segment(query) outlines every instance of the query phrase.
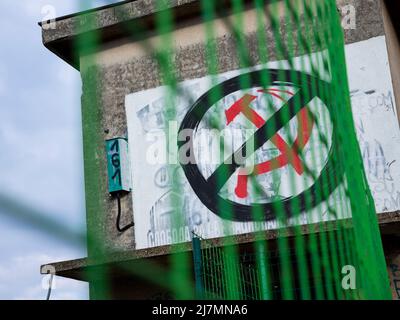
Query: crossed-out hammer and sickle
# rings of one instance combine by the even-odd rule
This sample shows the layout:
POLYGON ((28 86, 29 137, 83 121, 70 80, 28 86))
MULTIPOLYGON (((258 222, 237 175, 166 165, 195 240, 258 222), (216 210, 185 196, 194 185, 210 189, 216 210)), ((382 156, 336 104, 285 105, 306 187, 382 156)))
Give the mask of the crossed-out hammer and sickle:
MULTIPOLYGON (((307 105, 297 115, 299 125, 298 130, 297 137, 292 146, 285 141, 279 133, 272 137, 270 141, 274 144, 281 153, 281 155, 268 161, 255 165, 253 169, 247 168, 241 168, 238 175, 237 185, 235 189, 235 194, 240 198, 246 198, 248 195, 248 179, 250 175, 261 175, 289 165, 293 167, 297 174, 302 175, 304 172, 304 166, 299 154, 306 146, 310 139, 314 124, 313 120, 309 113, 307 105)), ((225 112, 228 125, 234 121, 241 113, 259 129, 267 122, 250 106, 253 101, 257 99, 257 96, 246 94, 228 109, 225 112)), ((260 93, 265 93, 277 98, 285 103, 288 102, 283 98, 283 94, 294 95, 294 93, 290 91, 272 88, 257 91, 260 93)))
POLYGON ((337 153, 338 140, 334 124, 332 132, 332 141, 327 162, 321 171, 319 176, 315 177, 312 185, 297 195, 271 202, 245 204, 227 199, 221 195, 220 191, 232 175, 240 169, 235 194, 242 198, 248 197, 247 183, 250 173, 245 170, 243 161, 236 161, 237 157, 246 159, 268 141, 272 141, 281 153, 278 157, 269 161, 256 165, 251 175, 260 175, 290 165, 300 176, 305 170, 305 165, 301 160, 299 155, 308 143, 316 123, 308 106, 314 98, 318 98, 322 102, 321 107, 326 106, 332 119, 332 112, 335 105, 326 93, 333 92, 329 83, 305 73, 293 70, 259 69, 227 80, 213 87, 198 99, 189 109, 181 124, 179 132, 189 129, 191 133, 188 141, 176 141, 179 148, 188 143, 193 151, 194 135, 206 113, 223 97, 238 91, 256 88, 265 88, 259 92, 271 95, 283 101, 282 106, 267 119, 263 119, 256 111, 251 108, 251 104, 257 97, 247 94, 231 106, 226 112, 227 124, 231 123, 240 114, 244 114, 257 128, 255 134, 221 164, 208 178, 204 177, 197 163, 181 164, 188 181, 192 189, 201 201, 207 208, 218 216, 224 219, 243 222, 259 220, 266 221, 276 218, 276 207, 277 202, 288 218, 293 214, 293 206, 299 210, 304 210, 314 207, 326 200, 343 180, 344 172, 337 153), (291 146, 279 135, 279 131, 285 127, 293 118, 297 118, 299 122, 296 140, 291 146), (299 90, 288 91, 277 89, 286 87, 297 88, 299 90), (265 85, 264 76, 267 72, 269 76, 269 86, 265 85), (247 78, 246 86, 241 81, 242 76, 247 78), (247 148, 250 144, 253 148, 247 153, 247 148), (255 216, 254 212, 258 212, 262 214, 255 216), (312 90, 314 83, 317 90, 312 90), (283 96, 290 97, 287 101, 283 96), (294 84, 292 79, 297 79, 294 84))

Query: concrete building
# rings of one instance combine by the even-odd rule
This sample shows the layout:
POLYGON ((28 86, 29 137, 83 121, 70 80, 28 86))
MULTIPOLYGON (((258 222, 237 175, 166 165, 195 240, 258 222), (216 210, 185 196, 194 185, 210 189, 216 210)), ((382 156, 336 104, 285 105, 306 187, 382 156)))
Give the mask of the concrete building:
MULTIPOLYGON (((158 87, 163 83, 151 48, 157 47, 163 40, 156 30, 157 20, 157 10, 153 1, 149 0, 126 1, 86 12, 58 18, 54 28, 48 28, 46 21, 42 25, 44 46, 80 72, 82 80, 82 110, 86 199, 87 231, 91 236, 88 240, 88 257, 71 261, 55 262, 42 267, 43 274, 51 265, 58 276, 89 282, 91 299, 150 299, 171 297, 171 293, 151 279, 152 275, 144 276, 147 263, 158 267, 159 271, 169 267, 171 254, 175 252, 192 252, 192 243, 186 242, 180 246, 166 245, 145 248, 138 244, 137 229, 138 221, 134 221, 137 215, 131 194, 121 196, 122 216, 121 225, 134 223, 136 227, 122 233, 115 227, 118 211, 115 199, 111 197, 108 188, 107 155, 103 144, 109 139, 128 136, 128 117, 126 113, 126 96, 158 87), (125 270, 138 270, 134 274, 125 270)), ((206 35, 201 17, 201 5, 199 0, 170 0, 166 5, 172 10, 174 19, 171 45, 175 51, 175 62, 179 81, 202 78, 208 74, 205 52, 206 35)), ((400 109, 400 48, 398 38, 385 3, 379 0, 337 0, 338 9, 348 5, 354 6, 356 15, 356 29, 345 29, 346 46, 385 36, 395 105, 400 109)), ((394 204, 378 214, 379 223, 393 291, 393 297, 400 299, 400 212, 394 204)), ((240 62, 235 52, 234 36, 224 21, 231 16, 231 1, 218 1, 220 8, 215 23, 216 46, 219 52, 219 74, 240 69, 240 62)), ((251 1, 246 1, 244 12, 246 39, 249 51, 257 64, 262 60, 257 53, 256 14, 251 1)), ((229 237, 229 241, 239 245, 241 252, 250 251, 256 234, 249 232, 229 237)), ((261 236, 270 241, 272 248, 278 232, 269 229, 261 236)), ((217 237, 210 241, 218 247, 223 241, 217 237)), ((194 273, 194 265, 186 265, 190 273, 194 273)), ((142 110, 143 117, 147 117, 151 110, 142 110)), ((162 214, 154 206, 153 215, 162 214)), ((272 38, 272 31, 267 29, 266 33, 272 38)), ((287 237, 294 236, 288 230, 287 237)), ((133 189, 142 187, 134 184, 133 189)), ((279 58, 271 56, 270 61, 279 58)))

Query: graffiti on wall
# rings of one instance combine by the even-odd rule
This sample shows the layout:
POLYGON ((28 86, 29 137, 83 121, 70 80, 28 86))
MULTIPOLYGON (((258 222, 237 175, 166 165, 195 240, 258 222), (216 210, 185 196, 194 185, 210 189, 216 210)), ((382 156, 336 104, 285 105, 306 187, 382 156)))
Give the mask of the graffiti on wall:
MULTIPOLYGON (((212 238, 230 234, 243 234, 258 230, 268 230, 277 228, 279 223, 269 214, 257 219, 249 213, 249 206, 259 205, 265 213, 272 202, 298 197, 310 190, 329 165, 329 154, 335 142, 329 112, 329 102, 318 98, 304 103, 303 107, 293 114, 289 122, 271 136, 260 140, 252 152, 245 151, 246 142, 285 106, 299 89, 291 83, 275 83, 266 89, 254 82, 245 90, 232 90, 210 105, 201 100, 211 88, 228 83, 247 70, 227 72, 212 80, 208 77, 186 81, 179 85, 179 94, 173 96, 173 115, 169 115, 167 106, 171 104, 171 94, 165 86, 128 95, 126 102, 131 160, 133 173, 133 195, 136 243, 139 249, 186 241, 190 241, 192 231, 204 238, 212 238), (195 158, 197 163, 182 166, 178 163, 170 165, 168 156, 159 151, 167 146, 165 132, 175 131, 178 136, 185 128, 195 128, 195 135, 190 140, 194 151, 188 158, 195 158), (214 178, 224 159, 245 153, 247 157, 239 165, 235 160, 226 168, 230 174, 222 184, 214 178), (221 217, 214 204, 223 200, 238 207, 230 217, 221 217), (304 174, 306 166, 313 168, 313 179, 304 174), (320 120, 318 126, 309 118, 309 111, 320 120), (172 129, 169 123, 169 119, 177 119, 178 124, 172 129), (220 150, 220 132, 224 132, 223 137, 224 150, 220 150), (183 214, 178 222, 173 217, 177 210, 183 214), (210 191, 214 189, 219 182, 217 196, 210 191), (196 112, 196 117, 191 118, 191 112, 196 112), (201 119, 194 124, 193 118, 201 119), (227 231, 226 220, 230 221, 227 231)), ((378 213, 400 210, 400 165, 397 161, 400 149, 400 134, 384 36, 346 46, 346 51, 354 119, 367 176, 378 213)), ((334 217, 327 207, 343 201, 344 188, 339 179, 332 187, 330 197, 321 202, 313 204, 314 209, 302 214, 298 220, 288 222, 304 224, 320 221, 328 221, 334 217)), ((271 63, 266 67, 277 69, 281 63, 271 63)), ((184 139, 180 146, 185 146, 184 139)))
POLYGON ((396 108, 392 91, 379 91, 372 89, 367 91, 355 90, 351 93, 352 95, 353 109, 355 113, 355 120, 359 143, 370 188, 375 200, 376 207, 378 212, 389 212, 397 210, 400 206, 400 191, 397 187, 396 179, 398 175, 397 166, 399 149, 392 150, 388 148, 388 142, 399 141, 396 132, 398 125, 396 108), (371 126, 376 126, 377 122, 389 127, 386 132, 392 132, 392 136, 388 135, 377 134, 373 137, 367 137, 369 131, 371 131, 371 126))

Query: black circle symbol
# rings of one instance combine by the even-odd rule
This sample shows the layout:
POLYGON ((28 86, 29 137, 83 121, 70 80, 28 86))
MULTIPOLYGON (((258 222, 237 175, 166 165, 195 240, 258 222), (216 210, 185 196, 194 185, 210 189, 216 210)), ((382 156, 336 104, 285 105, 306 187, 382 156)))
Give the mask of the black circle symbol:
MULTIPOLYGON (((219 195, 221 189, 241 165, 235 161, 235 154, 246 155, 246 143, 235 152, 231 156, 227 161, 220 165, 208 179, 204 177, 196 163, 181 164, 190 185, 202 203, 211 211, 223 219, 240 222, 259 221, 269 221, 277 218, 277 209, 284 213, 287 218, 291 217, 295 209, 301 212, 314 207, 324 202, 341 183, 343 179, 344 172, 339 160, 337 151, 338 141, 333 124, 331 147, 329 151, 328 160, 318 177, 315 177, 314 184, 299 195, 268 203, 256 203, 249 205, 234 202, 219 195)), ((212 88, 197 100, 189 110, 182 123, 179 132, 192 132, 187 141, 178 141, 178 148, 188 144, 193 151, 193 134, 208 110, 224 97, 237 91, 260 87, 265 87, 265 71, 269 76, 269 85, 280 82, 289 83, 299 89, 295 95, 282 106, 272 117, 268 119, 262 127, 257 130, 251 140, 254 145, 254 150, 259 149, 268 141, 306 106, 315 98, 319 98, 327 108, 333 120, 333 106, 327 97, 331 91, 330 84, 309 74, 290 70, 264 69, 247 73, 230 79, 212 88), (293 79, 298 79, 297 83, 294 84, 293 79), (247 81, 241 81, 244 77, 247 81)))

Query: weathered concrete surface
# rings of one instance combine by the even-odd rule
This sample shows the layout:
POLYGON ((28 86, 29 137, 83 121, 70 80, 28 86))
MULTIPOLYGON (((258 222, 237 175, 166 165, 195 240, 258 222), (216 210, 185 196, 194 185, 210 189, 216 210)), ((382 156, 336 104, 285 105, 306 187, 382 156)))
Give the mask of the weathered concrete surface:
MULTIPOLYGON (((76 36, 82 33, 107 28, 131 20, 136 19, 153 14, 157 11, 154 0, 137 0, 111 7, 90 12, 86 14, 57 19, 56 29, 43 29, 43 42, 45 44, 76 36)), ((358 41, 363 33, 365 38, 369 38, 378 35, 382 30, 382 19, 379 1, 375 0, 337 0, 338 7, 342 7, 346 5, 354 5, 356 9, 357 19, 357 30, 348 30, 346 33, 350 41, 358 41)), ((165 0, 166 8, 174 8, 192 3, 199 3, 199 0, 165 0)))
MULTIPOLYGON (((134 55, 126 60, 117 54, 112 57, 107 57, 107 64, 97 63, 98 54, 81 58, 82 76, 84 84, 83 101, 89 104, 83 103, 83 108, 90 108, 93 103, 93 96, 99 94, 99 106, 101 110, 101 127, 99 131, 102 141, 118 136, 127 136, 127 128, 125 110, 125 95, 135 92, 156 87, 162 84, 157 61, 150 54, 136 58, 134 55), (96 81, 96 92, 88 89, 87 81, 96 81)), ((88 210, 88 232, 99 234, 106 252, 131 250, 135 248, 133 229, 121 235, 116 231, 115 224, 117 213, 115 200, 110 197, 106 188, 107 184, 107 170, 105 161, 106 157, 101 146, 94 157, 99 160, 100 173, 98 182, 104 207, 104 215, 99 215, 98 210, 88 210)), ((174 61, 175 68, 178 81, 202 77, 207 74, 207 67, 204 42, 177 48, 174 61)), ((358 29, 348 31, 346 39, 347 43, 363 40, 384 34, 383 24, 380 12, 379 2, 374 1, 366 6, 366 1, 349 1, 356 6, 360 13, 357 21, 358 29)), ((240 68, 241 64, 238 57, 235 38, 230 34, 226 34, 216 40, 218 55, 218 61, 219 73, 240 68)), ((252 32, 246 35, 246 46, 250 54, 251 65, 259 64, 263 61, 258 54, 258 42, 256 32, 252 32)), ((130 195, 121 200, 125 212, 123 224, 129 222, 132 217, 131 213, 133 206, 130 195)), ((274 44, 273 31, 269 27, 265 31, 268 43, 274 44)), ((270 60, 281 58, 275 51, 271 50, 270 60)), ((286 26, 282 21, 283 35, 286 26)), ((87 193, 95 187, 88 186, 87 193)), ((141 186, 132 186, 136 188, 141 186)))
MULTIPOLYGON (((156 5, 154 0, 133 0, 130 2, 121 4, 103 9, 88 12, 87 14, 79 14, 65 18, 57 19, 56 29, 46 29, 43 33, 43 40, 45 44, 55 41, 75 36, 81 33, 107 28, 126 21, 134 19, 138 19, 145 16, 150 15, 157 11, 156 5)), ((167 0, 165 3, 165 7, 170 9, 191 3, 198 2, 198 0, 167 0)))
MULTIPOLYGON (((93 37, 100 37, 103 46, 110 42, 124 37, 131 38, 138 38, 145 37, 154 29, 155 21, 153 13, 157 10, 154 0, 138 0, 83 14, 57 19, 55 29, 43 28, 43 42, 45 46, 70 64, 79 69, 79 56, 76 47, 78 36, 94 33, 93 37)), ((383 27, 381 10, 379 0, 337 0, 338 8, 342 8, 347 5, 352 5, 356 8, 357 30, 345 30, 346 42, 351 43, 383 34, 383 27)), ((175 10, 175 26, 185 25, 195 23, 201 15, 201 6, 199 0, 167 0, 166 7, 175 10)), ((216 3, 220 6, 219 15, 227 14, 230 10, 231 2, 227 0, 221 0, 216 3)), ((242 0, 248 7, 254 2, 250 0, 242 0)), ((48 22, 43 22, 44 26, 48 22)))
MULTIPOLYGON (((131 93, 156 87, 162 84, 157 62, 149 51, 145 56, 129 55, 122 60, 118 53, 120 46, 120 40, 130 43, 129 38, 121 39, 109 39, 101 46, 100 51, 80 58, 80 62, 83 84, 82 104, 84 135, 88 234, 95 234, 95 243, 89 240, 89 255, 108 253, 123 252, 132 252, 135 248, 133 229, 123 234, 118 233, 115 227, 117 213, 115 200, 109 197, 107 186, 106 158, 103 141, 118 136, 127 136, 125 108, 125 96, 131 93), (106 50, 114 49, 117 54, 109 58, 107 63, 98 63, 98 59, 106 50)), ((153 0, 140 0, 91 13, 83 17, 72 17, 58 21, 56 29, 43 31, 44 44, 50 48, 56 45, 58 51, 65 44, 74 42, 78 34, 96 29, 119 28, 122 22, 150 15, 155 11, 153 0), (94 18, 96 23, 90 26, 90 21, 94 18), (75 28, 79 24, 79 29, 75 28)), ((355 6, 357 17, 357 29, 345 31, 346 43, 356 42, 384 34, 384 30, 379 0, 340 0, 339 5, 351 4, 355 6)), ((204 42, 177 47, 174 62, 178 81, 201 77, 207 75, 207 68, 204 42)), ((218 61, 219 73, 242 67, 237 54, 235 39, 231 34, 227 33, 217 38, 218 61)), ((251 64, 258 64, 262 62, 258 54, 258 43, 256 33, 250 32, 246 34, 246 46, 250 53, 251 64)), ((130 195, 122 198, 123 217, 122 224, 130 223, 132 217, 133 206, 130 195)), ((167 5, 172 8, 198 3, 198 0, 176 1, 170 0, 167 5)), ((144 251, 149 257, 159 251, 166 253, 171 249, 166 247, 144 251)), ((273 49, 274 42, 271 28, 266 28, 265 33, 269 43, 273 49)), ((280 57, 272 50, 270 61, 280 57)), ((181 22, 177 28, 186 28, 188 24, 181 22)), ((195 19, 189 25, 195 26, 200 23, 195 19)), ((285 35, 286 26, 282 21, 282 31, 285 35)), ((239 242, 242 236, 238 236, 239 242)))

